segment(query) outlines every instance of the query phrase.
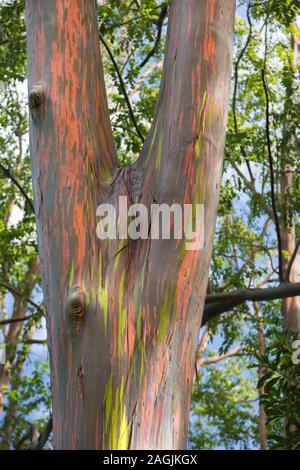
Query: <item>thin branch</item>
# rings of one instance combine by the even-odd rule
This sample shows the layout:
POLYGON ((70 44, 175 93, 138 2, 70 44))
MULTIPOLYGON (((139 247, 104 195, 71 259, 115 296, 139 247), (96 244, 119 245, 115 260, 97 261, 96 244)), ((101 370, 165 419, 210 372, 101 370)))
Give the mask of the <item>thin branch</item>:
POLYGON ((163 64, 163 60, 162 59, 157 62, 153 64, 150 64, 149 67, 147 67, 142 75, 137 82, 136 81, 135 88, 131 91, 130 95, 130 98, 132 98, 139 90, 143 84, 146 78, 157 68, 161 68, 163 64))
MULTIPOLYGON (((240 52, 234 67, 234 88, 232 105, 235 134, 238 135, 239 131, 237 119, 236 106, 238 86, 239 65, 250 43, 252 35, 252 24, 250 14, 250 3, 247 9, 247 17, 249 25, 249 33, 246 41, 244 46, 240 52)), ((243 156, 245 160, 248 170, 250 176, 251 182, 254 187, 254 179, 251 168, 250 163, 247 157, 245 149, 243 145, 240 145, 240 149, 243 156)))
POLYGON ((53 425, 52 416, 50 416, 44 431, 41 433, 38 439, 38 441, 35 447, 32 448, 32 450, 39 450, 43 449, 49 438, 52 431, 53 425))
POLYGON ((26 297, 23 293, 14 287, 6 283, 7 282, 0 281, 0 286, 4 287, 5 288, 13 294, 18 296, 19 297, 24 297, 25 300, 34 307, 43 315, 44 315, 44 312, 42 308, 36 303, 30 299, 26 297))
POLYGON ((32 201, 28 196, 25 190, 18 181, 11 173, 8 169, 1 164, 0 163, 0 167, 3 172, 14 184, 19 190, 24 197, 33 213, 35 212, 34 210, 34 206, 32 201))
POLYGON ((289 262, 286 274, 286 282, 289 282, 289 280, 291 272, 292 267, 297 255, 300 245, 300 238, 296 244, 294 251, 289 262))
POLYGON ((26 425, 30 426, 28 432, 24 434, 24 435, 15 446, 15 450, 19 450, 24 443, 28 440, 30 440, 31 444, 31 448, 36 445, 38 432, 37 426, 34 423, 26 422, 26 425))
POLYGON ((35 317, 37 315, 27 315, 29 316, 25 316, 17 318, 13 318, 5 320, 1 320, 0 322, 0 326, 2 326, 10 324, 19 322, 23 322, 35 317))
POLYGON ((262 76, 263 86, 265 94, 266 100, 266 130, 267 144, 269 165, 270 169, 270 173, 271 193, 272 207, 276 229, 278 243, 279 265, 279 278, 282 283, 283 281, 282 253, 282 244, 279 219, 276 206, 275 191, 275 184, 273 163, 273 159, 271 146, 270 131, 270 125, 269 102, 269 94, 265 77, 265 69, 262 69, 262 76))
POLYGON ((198 354, 201 358, 204 353, 208 343, 210 334, 211 334, 211 331, 209 327, 206 327, 206 328, 201 338, 198 349, 198 354))
POLYGON ((215 364, 229 358, 234 357, 240 355, 241 352, 246 350, 247 348, 244 346, 240 346, 228 352, 218 356, 203 358, 199 358, 199 360, 197 363, 197 367, 199 368, 203 365, 215 364))
POLYGON ((165 5, 162 9, 160 13, 159 17, 157 21, 157 34, 155 42, 153 47, 146 57, 140 64, 140 68, 144 67, 146 64, 150 59, 156 52, 159 46, 161 38, 163 23, 168 11, 168 7, 165 5))
POLYGON ((42 345, 48 344, 47 343, 47 339, 43 340, 33 339, 28 339, 21 342, 24 344, 33 345, 35 344, 42 345))
POLYGON ((247 289, 235 291, 229 293, 211 294, 206 296, 206 301, 203 315, 202 324, 203 325, 212 319, 222 314, 232 310, 234 308, 248 301, 267 301, 280 299, 299 296, 300 294, 300 282, 298 283, 283 283, 276 287, 261 289, 247 289))
POLYGON ((195 357, 194 375, 193 379, 198 381, 199 378, 198 373, 200 367, 199 365, 199 361, 203 356, 207 347, 209 339, 211 333, 211 329, 207 326, 204 331, 199 343, 196 358, 195 357))
POLYGON ((265 278, 258 282, 258 283, 256 287, 262 287, 264 285, 269 283, 270 282, 276 282, 277 284, 277 279, 272 279, 273 275, 274 277, 274 272, 276 272, 277 273, 278 268, 277 265, 274 269, 274 271, 273 270, 267 274, 265 278))
POLYGON ((254 194, 256 198, 269 216, 273 219, 274 219, 272 208, 267 205, 263 195, 256 191, 255 187, 254 182, 248 180, 244 173, 240 170, 237 164, 228 156, 227 158, 233 168, 243 181, 250 191, 254 194))
POLYGON ((125 99, 128 109, 131 120, 141 141, 144 143, 145 139, 138 125, 130 102, 122 76, 117 64, 111 51, 108 45, 104 39, 100 32, 99 31, 99 36, 100 40, 104 46, 112 62, 118 77, 121 89, 125 99))
MULTIPOLYGON (((255 181, 251 169, 250 164, 247 158, 246 152, 244 146, 240 145, 240 149, 243 156, 246 162, 250 177, 250 182, 247 178, 232 159, 228 157, 229 162, 251 192, 253 193, 267 213, 272 219, 274 218, 272 209, 267 205, 262 194, 256 191, 255 186, 255 181)), ((234 87, 232 107, 233 112, 234 126, 235 133, 237 136, 239 131, 236 111, 237 92, 238 86, 238 70, 239 64, 243 57, 246 51, 251 40, 252 32, 252 25, 250 13, 250 9, 251 5, 248 3, 247 13, 247 17, 249 25, 249 33, 246 42, 239 55, 235 65, 234 74, 234 87)))
POLYGON ((31 427, 21 438, 15 446, 15 450, 19 450, 26 441, 31 439, 32 433, 31 427))

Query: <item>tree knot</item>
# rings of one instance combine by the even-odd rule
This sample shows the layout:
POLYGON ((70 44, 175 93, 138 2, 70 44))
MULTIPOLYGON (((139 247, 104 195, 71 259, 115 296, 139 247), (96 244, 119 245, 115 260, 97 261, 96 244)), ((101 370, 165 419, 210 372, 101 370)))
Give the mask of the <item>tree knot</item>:
POLYGON ((68 301, 69 305, 69 310, 71 317, 72 317, 77 320, 82 320, 85 314, 86 308, 86 297, 81 287, 79 286, 74 286, 71 290, 68 301))
POLYGON ((39 115, 43 114, 45 106, 46 98, 46 90, 45 86, 41 83, 37 83, 37 84, 33 86, 29 94, 29 107, 31 111, 36 113, 39 115))

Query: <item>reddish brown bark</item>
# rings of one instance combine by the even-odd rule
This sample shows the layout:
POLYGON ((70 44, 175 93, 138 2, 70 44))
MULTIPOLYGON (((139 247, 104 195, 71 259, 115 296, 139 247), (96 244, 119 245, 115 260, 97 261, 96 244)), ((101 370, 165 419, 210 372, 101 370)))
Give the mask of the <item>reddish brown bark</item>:
POLYGON ((95 4, 94 0, 27 0, 27 26, 29 61, 29 82, 31 114, 30 131, 32 167, 40 255, 42 262, 43 286, 47 313, 52 382, 54 442, 56 448, 157 449, 185 448, 197 341, 207 284, 221 177, 228 104, 235 0, 174 0, 170 10, 164 71, 155 118, 139 160, 133 167, 120 169, 116 160, 108 114, 98 40, 95 4), (152 203, 205 203, 205 247, 200 252, 185 251, 184 240, 99 241, 96 236, 96 206, 103 202, 117 203, 120 194, 148 205, 152 203))
MULTIPOLYGON (((293 180, 293 172, 288 160, 290 156, 285 144, 283 145, 282 154, 282 163, 280 183, 280 187, 284 216, 284 220, 282 224, 281 234, 282 242, 282 249, 284 253, 283 260, 283 273, 286 278, 287 274, 290 282, 297 282, 299 274, 299 257, 295 258, 290 267, 290 260, 298 249, 295 231, 295 222, 291 216, 290 199, 290 193, 292 192, 293 180)), ((285 329, 294 332, 300 332, 300 296, 282 299, 283 323, 285 329)), ((297 28, 297 23, 295 19, 291 26, 292 31, 291 38, 291 51, 292 53, 291 68, 294 72, 300 59, 300 43, 298 35, 296 34, 297 28)), ((287 111, 286 121, 283 132, 286 138, 286 126, 289 120, 289 116, 287 111)))
MULTIPOLYGON (((264 384, 258 389, 259 401, 260 401, 259 408, 259 427, 260 449, 263 450, 267 450, 268 448, 267 430, 266 426, 267 422, 267 417, 262 404, 261 399, 265 392, 265 388, 264 384)), ((255 312, 257 322, 258 334, 258 350, 259 354, 263 356, 265 353, 265 344, 263 324, 262 315, 258 305, 255 301, 253 304, 255 312)), ((264 367, 258 367, 258 374, 259 380, 265 375, 266 371, 264 367)))

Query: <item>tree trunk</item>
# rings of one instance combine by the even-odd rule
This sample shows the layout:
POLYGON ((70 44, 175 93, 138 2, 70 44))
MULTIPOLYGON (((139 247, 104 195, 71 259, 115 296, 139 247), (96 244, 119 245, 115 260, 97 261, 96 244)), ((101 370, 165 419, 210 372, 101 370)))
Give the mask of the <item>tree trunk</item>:
POLYGON ((176 449, 186 447, 191 392, 198 336, 207 284, 220 186, 230 82, 235 0, 173 0, 170 10, 166 54, 159 99, 153 125, 137 163, 129 168, 120 168, 116 159, 108 113, 99 46, 94 0, 27 0, 27 28, 29 63, 30 140, 36 215, 50 351, 53 403, 54 446, 60 449, 176 449), (117 207, 120 194, 149 207, 151 203, 205 203, 205 245, 201 251, 185 251, 185 240, 99 240, 96 236, 96 208, 100 203, 109 202, 117 207))
MULTIPOLYGON (((23 322, 13 322, 8 327, 6 332, 4 328, 5 363, 0 366, 0 416, 2 415, 6 392, 12 371, 15 366, 16 355, 18 343, 23 326, 23 322)), ((21 283, 22 287, 22 291, 26 297, 14 296, 14 301, 13 310, 11 318, 13 320, 26 316, 28 305, 28 300, 36 284, 36 277, 38 274, 40 269, 38 256, 30 263, 28 270, 21 283)))
MULTIPOLYGON (((284 218, 281 231, 282 245, 282 249, 285 254, 283 257, 283 275, 286 276, 289 266, 290 260, 294 254, 296 249, 297 243, 295 231, 295 222, 291 216, 290 200, 289 199, 293 184, 293 171, 291 167, 288 163, 289 156, 288 144, 291 142, 287 142, 283 147, 282 156, 282 163, 280 183, 280 190, 283 204, 284 218)), ((282 299, 283 323, 284 329, 293 332, 300 332, 300 296, 282 299)), ((297 23, 295 19, 291 26, 292 33, 291 36, 291 45, 292 53, 291 68, 294 73, 300 58, 300 44, 299 39, 296 33, 297 23)), ((289 278, 290 282, 297 282, 299 275, 299 268, 300 262, 299 257, 296 257, 290 269, 289 278)), ((290 118, 287 111, 286 121, 283 131, 284 137, 286 134, 286 127, 290 118)))
MULTIPOLYGON (((267 423, 267 417, 262 404, 261 400, 265 392, 265 388, 264 384, 259 387, 258 391, 259 399, 259 427, 260 449, 263 450, 268 450, 267 429, 266 427, 267 423)), ((263 324, 262 315, 258 304, 254 301, 253 305, 255 313, 257 323, 258 335, 258 350, 259 354, 263 356, 265 353, 265 344, 263 324)), ((258 378, 261 379, 266 373, 265 367, 259 366, 258 369, 258 378)))

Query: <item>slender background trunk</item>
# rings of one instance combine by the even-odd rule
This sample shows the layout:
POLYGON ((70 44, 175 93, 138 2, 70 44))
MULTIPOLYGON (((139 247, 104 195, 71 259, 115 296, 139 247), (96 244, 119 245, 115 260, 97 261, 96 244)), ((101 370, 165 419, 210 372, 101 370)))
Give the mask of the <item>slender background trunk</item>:
MULTIPOLYGON (((267 422, 267 417, 263 406, 261 402, 259 404, 259 428, 260 450, 268 450, 267 430, 266 426, 267 422)), ((258 350, 259 354, 263 356, 265 353, 265 343, 263 327, 262 315, 258 304, 254 301, 253 305, 255 313, 257 323, 258 337, 258 350)), ((258 367, 258 374, 259 380, 265 375, 266 371, 264 367, 258 367)), ((258 391, 259 399, 260 401, 265 392, 265 387, 263 384, 258 391)))
POLYGON ((27 27, 29 66, 30 137, 34 193, 51 363, 54 442, 56 448, 71 449, 177 449, 186 447, 189 412, 198 336, 207 284, 221 179, 230 81, 235 0, 173 0, 170 10, 165 62, 157 109, 152 127, 137 163, 128 169, 118 167, 109 120, 99 46, 95 5, 94 0, 27 0, 27 27), (201 251, 185 251, 185 240, 98 240, 96 236, 96 206, 107 201, 117 206, 119 195, 127 195, 130 201, 141 201, 148 207, 153 203, 205 203, 205 244, 201 251))
MULTIPOLYGON (((291 214, 291 210, 289 198, 292 191, 293 179, 293 171, 291 167, 287 162, 289 158, 289 151, 288 147, 291 142, 286 142, 282 153, 282 164, 280 184, 280 188, 283 205, 284 217, 284 221, 281 232, 282 242, 282 250, 286 253, 283 257, 283 275, 287 275, 290 260, 295 253, 297 245, 295 230, 295 221, 291 214)), ((284 328, 293 332, 300 332, 300 296, 290 298, 285 298, 282 300, 283 322, 284 328)), ((295 19, 291 26, 292 31, 291 38, 292 57, 291 66, 292 71, 295 72, 300 56, 300 44, 298 36, 296 33, 297 23, 295 19)), ((290 269, 289 278, 289 282, 297 282, 299 277, 300 267, 299 257, 297 255, 290 269)), ((287 113, 285 126, 289 124, 289 117, 287 113)), ((286 130, 284 127, 283 134, 286 135, 286 130)))

